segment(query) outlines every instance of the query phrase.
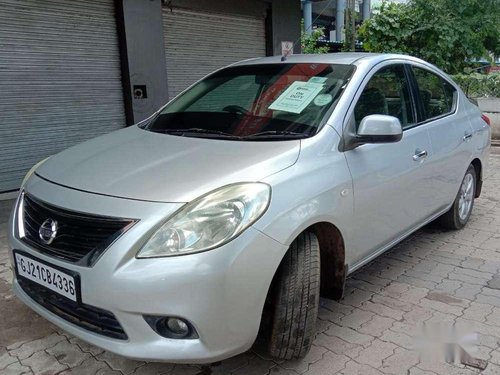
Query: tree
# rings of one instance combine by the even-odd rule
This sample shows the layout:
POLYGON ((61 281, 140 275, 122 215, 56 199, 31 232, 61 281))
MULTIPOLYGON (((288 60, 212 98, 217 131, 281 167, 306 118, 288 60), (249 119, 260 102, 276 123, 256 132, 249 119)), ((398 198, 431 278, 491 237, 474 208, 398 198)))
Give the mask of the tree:
POLYGON ((383 2, 378 12, 370 19, 364 22, 359 31, 360 38, 363 42, 366 50, 374 52, 389 52, 404 53, 416 56, 431 62, 450 73, 457 73, 462 72, 468 61, 484 57, 488 59, 490 53, 498 53, 500 48, 500 0, 411 0, 406 3, 393 3, 383 2))
POLYGON ((327 53, 330 49, 326 46, 319 46, 318 41, 324 37, 324 28, 321 27, 313 29, 309 35, 304 29, 304 22, 302 19, 301 38, 301 49, 302 53, 307 54, 316 54, 327 53))

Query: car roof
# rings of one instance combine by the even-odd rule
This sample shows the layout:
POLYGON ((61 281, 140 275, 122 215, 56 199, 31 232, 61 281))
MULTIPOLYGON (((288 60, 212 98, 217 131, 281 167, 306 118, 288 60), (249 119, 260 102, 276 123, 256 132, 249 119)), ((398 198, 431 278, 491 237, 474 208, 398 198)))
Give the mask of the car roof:
MULTIPOLYGON (((340 53, 316 54, 297 54, 288 56, 283 63, 317 63, 340 64, 347 64, 370 63, 370 62, 374 64, 389 59, 404 59, 410 61, 417 61, 424 62, 421 60, 407 55, 397 54, 371 53, 359 52, 338 52, 340 53)), ((252 65, 278 63, 282 63, 282 56, 274 56, 270 57, 266 57, 247 59, 233 64, 233 66, 246 65, 252 65)))

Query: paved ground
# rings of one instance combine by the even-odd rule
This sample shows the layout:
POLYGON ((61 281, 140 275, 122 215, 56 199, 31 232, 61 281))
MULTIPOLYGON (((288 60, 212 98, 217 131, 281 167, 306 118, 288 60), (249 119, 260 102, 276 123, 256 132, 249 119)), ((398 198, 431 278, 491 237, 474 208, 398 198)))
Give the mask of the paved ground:
POLYGON ((0 218, 0 374, 20 374, 24 373, 45 374, 67 373, 84 374, 238 374, 282 374, 287 375, 306 374, 397 374, 425 375, 434 374, 471 374, 481 372, 474 367, 448 364, 421 359, 412 349, 414 339, 419 333, 421 323, 453 322, 459 325, 467 325, 480 334, 479 347, 475 357, 485 360, 487 364, 484 374, 500 374, 500 197, 500 155, 491 157, 490 174, 485 182, 483 195, 477 202, 468 227, 458 232, 442 232, 431 225, 418 232, 380 258, 355 273, 348 281, 346 297, 339 303, 322 299, 318 323, 318 333, 311 352, 303 361, 277 362, 264 357, 256 350, 208 367, 147 363, 127 360, 86 344, 60 331, 23 306, 11 293, 9 285, 11 274, 7 266, 5 220, 0 218))

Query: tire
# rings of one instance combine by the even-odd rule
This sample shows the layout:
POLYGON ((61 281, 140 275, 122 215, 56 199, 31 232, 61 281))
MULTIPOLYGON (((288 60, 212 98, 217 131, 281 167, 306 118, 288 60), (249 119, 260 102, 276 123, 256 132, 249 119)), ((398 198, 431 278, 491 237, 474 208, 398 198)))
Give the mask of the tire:
POLYGON ((442 226, 447 229, 458 230, 463 228, 467 223, 470 217, 473 208, 476 191, 477 178, 475 169, 473 165, 470 165, 465 174, 454 202, 449 211, 440 217, 439 221, 442 226), (471 199, 465 214, 461 209, 464 197, 464 187, 468 199, 471 199), (471 185, 467 190, 470 181, 471 185))
POLYGON ((292 243, 278 270, 277 277, 274 287, 273 310, 273 317, 268 349, 271 356, 283 360, 297 359, 305 356, 309 351, 315 335, 316 322, 318 311, 320 288, 320 255, 318 239, 313 233, 304 232, 292 243))

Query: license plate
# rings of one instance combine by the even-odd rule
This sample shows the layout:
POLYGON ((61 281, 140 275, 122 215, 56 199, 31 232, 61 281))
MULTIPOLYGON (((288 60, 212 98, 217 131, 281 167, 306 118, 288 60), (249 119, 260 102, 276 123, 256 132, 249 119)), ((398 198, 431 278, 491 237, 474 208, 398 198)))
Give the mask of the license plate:
POLYGON ((78 290, 77 282, 74 276, 25 255, 15 252, 14 254, 16 265, 16 270, 18 275, 30 280, 47 288, 73 301, 77 302, 78 298, 78 290))

